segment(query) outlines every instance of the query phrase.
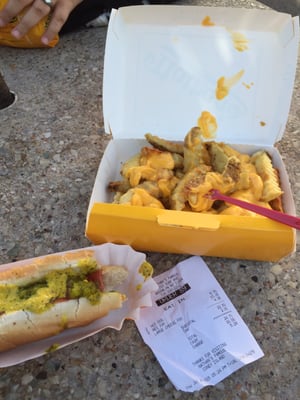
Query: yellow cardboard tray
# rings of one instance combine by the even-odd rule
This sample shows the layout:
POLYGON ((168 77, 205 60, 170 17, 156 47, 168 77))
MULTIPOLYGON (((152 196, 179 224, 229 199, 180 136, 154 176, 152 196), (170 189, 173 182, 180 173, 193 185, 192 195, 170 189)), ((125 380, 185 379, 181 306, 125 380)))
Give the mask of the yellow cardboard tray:
POLYGON ((297 17, 273 11, 190 6, 133 6, 113 11, 109 24, 105 54, 103 90, 103 103, 105 131, 114 135, 102 158, 91 197, 87 215, 86 236, 94 243, 114 242, 128 244, 138 250, 214 256, 271 261, 275 261, 295 251, 295 230, 263 217, 241 217, 210 215, 111 204, 112 196, 106 189, 110 181, 121 179, 119 172, 123 162, 138 152, 145 143, 143 136, 148 132, 171 140, 182 140, 190 128, 195 125, 202 111, 207 110, 216 117, 218 124, 216 141, 224 141, 242 152, 252 153, 260 148, 268 151, 271 155, 275 166, 280 172, 281 185, 284 191, 283 202, 285 212, 295 215, 295 208, 288 177, 281 157, 275 144, 284 134, 293 88, 297 59, 299 36, 299 21, 297 17), (216 82, 220 76, 231 77, 237 74, 242 78, 231 87, 229 95, 221 101, 215 97, 216 82))

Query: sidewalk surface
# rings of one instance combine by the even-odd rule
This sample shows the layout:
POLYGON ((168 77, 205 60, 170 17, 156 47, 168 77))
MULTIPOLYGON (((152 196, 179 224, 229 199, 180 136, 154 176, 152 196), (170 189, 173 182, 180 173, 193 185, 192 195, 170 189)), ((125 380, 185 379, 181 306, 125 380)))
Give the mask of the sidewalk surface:
MULTIPOLYGON (((85 29, 62 37, 58 46, 52 50, 0 48, 0 69, 10 89, 17 94, 18 100, 12 107, 0 113, 0 264, 50 253, 83 247, 91 245, 84 235, 86 212, 99 162, 110 137, 104 133, 102 113, 102 75, 106 28, 85 29)), ((234 304, 265 353, 263 358, 241 369, 216 386, 191 394, 176 391, 165 375, 149 348, 144 344, 134 324, 128 320, 120 332, 109 330, 40 358, 13 367, 0 369, 0 398, 5 400, 86 399, 92 400, 105 399, 167 399, 260 400, 294 400, 300 397, 299 363, 300 357, 299 278, 300 251, 276 264, 204 257, 206 262, 234 304)), ((299 154, 300 148, 300 62, 298 68, 293 97, 285 135, 278 145, 287 167, 299 216, 300 212, 299 154)), ((178 255, 149 253, 149 260, 155 267, 155 273, 159 274, 186 257, 178 255)), ((185 4, 266 8, 265 4, 254 0, 238 1, 227 0, 203 1, 180 1, 185 4)), ((295 0, 286 2, 273 2, 276 9, 281 3, 293 5, 293 16, 299 9, 299 3, 295 0)), ((271 7, 271 1, 265 2, 271 7)))

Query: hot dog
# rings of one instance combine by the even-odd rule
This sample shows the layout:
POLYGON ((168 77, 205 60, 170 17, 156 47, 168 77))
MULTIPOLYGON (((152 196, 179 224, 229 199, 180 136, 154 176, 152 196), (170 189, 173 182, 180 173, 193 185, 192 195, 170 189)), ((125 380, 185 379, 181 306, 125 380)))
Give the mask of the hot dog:
POLYGON ((122 266, 101 265, 96 261, 93 250, 82 250, 78 251, 57 255, 50 255, 36 259, 32 263, 0 271, 0 353, 21 345, 46 338, 57 334, 66 329, 86 325, 97 319, 106 315, 114 309, 121 308, 123 303, 126 299, 126 295, 117 291, 118 286, 127 279, 128 273, 127 269, 122 266))

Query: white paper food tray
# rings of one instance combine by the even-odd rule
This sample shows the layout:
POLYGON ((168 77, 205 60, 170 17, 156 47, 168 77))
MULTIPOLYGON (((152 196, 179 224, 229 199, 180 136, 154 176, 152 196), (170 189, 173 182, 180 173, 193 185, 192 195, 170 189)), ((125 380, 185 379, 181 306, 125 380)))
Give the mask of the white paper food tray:
MULTIPOLYGON (((191 127, 195 126, 202 111, 209 111, 217 119, 218 129, 214 140, 226 142, 242 152, 252 153, 258 150, 266 150, 272 157, 275 168, 279 169, 281 185, 284 191, 283 204, 286 213, 295 214, 295 207, 288 176, 281 156, 276 148, 276 144, 284 133, 289 111, 295 76, 299 38, 299 18, 282 13, 266 10, 189 6, 134 6, 112 11, 108 30, 105 54, 103 92, 103 103, 105 131, 113 135, 101 161, 88 209, 86 235, 96 243, 107 239, 121 243, 129 243, 139 250, 174 251, 174 247, 168 246, 173 238, 163 237, 166 244, 164 248, 149 241, 147 247, 137 239, 147 232, 147 226, 136 232, 136 236, 127 238, 110 230, 113 225, 105 227, 99 226, 99 236, 92 225, 94 216, 98 213, 93 207, 97 204, 103 204, 112 202, 112 195, 107 189, 108 182, 120 179, 119 171, 123 162, 136 153, 147 143, 142 139, 147 132, 171 140, 182 140, 191 127), (215 98, 216 84, 220 77, 231 77, 243 70, 243 76, 222 101, 215 98), (243 38, 245 47, 243 52, 236 49, 236 37, 243 38), (214 25, 202 25, 207 16, 214 25)), ((202 237, 199 233, 199 248, 178 246, 178 251, 193 254, 244 257, 243 251, 229 251, 201 248, 202 237)), ((257 254, 258 259, 277 259, 271 256, 273 238, 266 233, 265 245, 270 248, 270 256, 257 254)), ((295 249, 295 233, 289 232, 289 249, 282 250, 282 257, 295 249)), ((206 229, 203 216, 193 214, 198 235, 200 227, 206 229)), ((240 217, 237 228, 248 224, 247 217, 240 217)), ((278 228, 278 224, 272 221, 266 232, 278 228)), ((128 210, 128 216, 133 216, 132 223, 137 219, 135 211, 128 210)), ((216 221, 213 229, 227 219, 216 221)), ((252 250, 245 253, 245 257, 251 256, 252 250)))
MULTIPOLYGON (((157 285, 151 277, 146 281, 139 271, 139 268, 146 258, 145 254, 135 251, 129 246, 125 245, 121 246, 109 243, 101 245, 89 247, 85 249, 95 251, 95 257, 100 264, 105 265, 121 265, 127 268, 129 273, 128 278, 118 289, 119 291, 127 296, 127 300, 123 303, 122 308, 111 311, 107 316, 96 320, 89 325, 76 328, 68 329, 57 335, 48 338, 24 345, 8 351, 0 353, 0 368, 15 365, 27 360, 35 358, 47 353, 51 348, 56 349, 60 349, 68 345, 93 335, 107 328, 121 329, 125 319, 139 319, 140 307, 146 307, 152 305, 151 292, 157 290, 157 285)), ((34 258, 3 265, 0 266, 1 270, 24 265, 34 261, 34 258)), ((67 253, 79 251, 83 249, 78 249, 65 252, 57 253, 57 255, 67 253)))

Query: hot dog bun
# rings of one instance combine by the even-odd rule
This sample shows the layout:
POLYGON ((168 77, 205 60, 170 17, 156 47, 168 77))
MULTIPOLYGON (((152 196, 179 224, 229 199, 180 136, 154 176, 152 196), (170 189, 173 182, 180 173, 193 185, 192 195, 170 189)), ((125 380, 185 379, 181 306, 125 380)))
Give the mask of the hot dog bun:
MULTIPOLYGON (((100 270, 101 268, 104 285, 104 289, 101 293, 99 302, 92 304, 87 298, 83 297, 76 299, 69 299, 59 302, 53 304, 50 309, 38 313, 26 310, 20 310, 5 312, 1 314, 1 302, 0 305, 0 352, 6 351, 21 345, 50 337, 56 335, 66 329, 87 325, 97 319, 105 316, 114 309, 121 308, 123 303, 126 299, 125 295, 116 291, 118 286, 127 278, 128 272, 123 266, 105 266, 97 265, 100 270)), ((79 269, 78 264, 84 260, 94 256, 93 251, 80 251, 63 255, 51 255, 38 259, 27 265, 0 271, 0 289, 6 285, 12 285, 23 286, 40 280, 50 272, 64 269, 70 267, 79 269)))
POLYGON ((84 298, 77 300, 69 300, 65 302, 55 304, 51 309, 40 314, 25 311, 21 311, 5 314, 0 318, 1 331, 0 334, 0 351, 6 351, 21 345, 50 337, 58 334, 66 329, 87 325, 97 319, 103 317, 113 310, 121 307, 125 297, 116 292, 109 292, 102 295, 100 303, 94 306, 90 304, 88 300, 84 298))
POLYGON ((63 269, 69 266, 76 268, 78 261, 87 258, 94 258, 94 251, 90 250, 79 250, 79 251, 62 254, 63 255, 55 254, 47 255, 43 257, 34 259, 34 261, 28 264, 24 265, 20 267, 11 268, 6 270, 0 271, 0 284, 8 284, 25 285, 29 283, 40 279, 44 276, 49 272, 53 270, 58 270, 63 269))

